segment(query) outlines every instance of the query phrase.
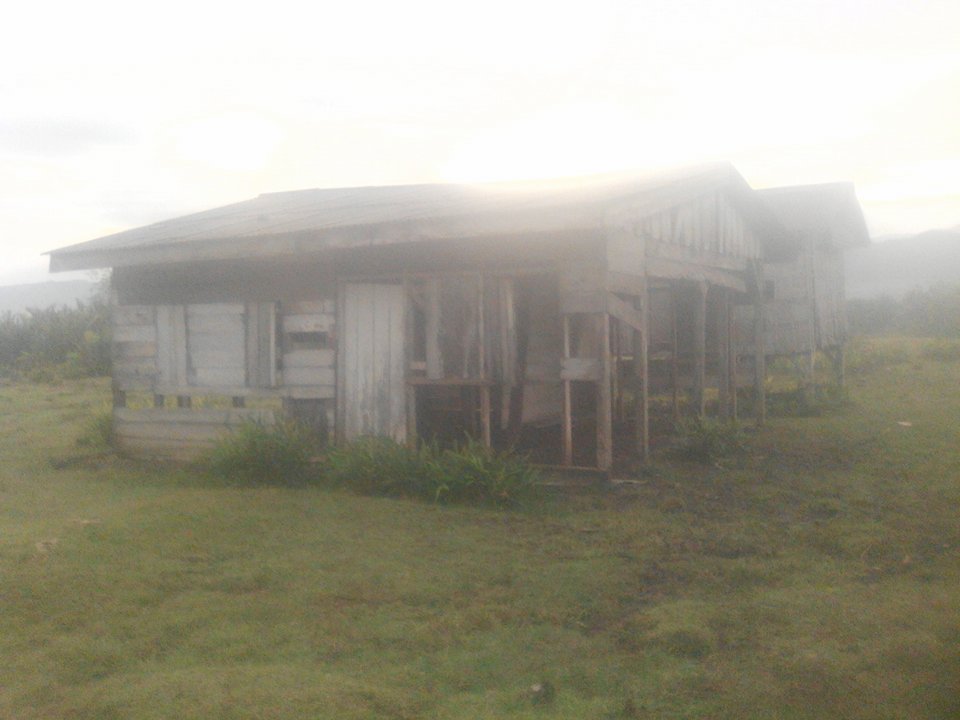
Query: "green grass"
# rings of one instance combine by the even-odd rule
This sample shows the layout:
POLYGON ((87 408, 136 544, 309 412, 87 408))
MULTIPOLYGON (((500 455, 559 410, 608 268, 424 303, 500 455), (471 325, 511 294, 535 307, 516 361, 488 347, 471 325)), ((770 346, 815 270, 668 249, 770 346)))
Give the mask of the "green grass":
POLYGON ((606 489, 558 491, 535 507, 507 511, 368 497, 310 487, 231 487, 185 470, 133 463, 76 443, 102 409, 109 390, 104 382, 66 382, 59 386, 0 386, 0 716, 4 718, 807 718, 950 718, 960 716, 960 526, 956 520, 960 493, 960 393, 955 364, 924 357, 918 343, 886 340, 878 347, 883 361, 865 361, 850 371, 850 402, 818 418, 777 418, 747 440, 748 450, 717 467, 661 458, 632 482, 606 489))

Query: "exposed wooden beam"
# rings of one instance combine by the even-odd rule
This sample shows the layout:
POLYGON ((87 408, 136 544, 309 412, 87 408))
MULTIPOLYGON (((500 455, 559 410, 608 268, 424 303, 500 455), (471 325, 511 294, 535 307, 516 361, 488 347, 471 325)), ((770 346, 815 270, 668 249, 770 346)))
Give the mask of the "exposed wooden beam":
POLYGON ((610 315, 625 323, 637 331, 643 332, 644 326, 643 318, 641 312, 634 308, 632 304, 622 299, 617 295, 613 293, 608 293, 607 300, 607 309, 610 315))
POLYGON ((746 281, 736 272, 680 260, 669 259, 660 257, 647 257, 647 274, 653 277, 702 282, 731 289, 744 294, 747 290, 746 281))

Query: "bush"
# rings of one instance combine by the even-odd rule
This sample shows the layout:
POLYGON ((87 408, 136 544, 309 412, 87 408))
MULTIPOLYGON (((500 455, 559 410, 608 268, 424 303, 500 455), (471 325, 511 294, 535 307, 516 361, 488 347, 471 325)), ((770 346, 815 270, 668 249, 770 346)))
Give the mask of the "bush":
POLYGON ((768 415, 779 417, 819 417, 831 412, 838 410, 849 404, 849 398, 847 392, 835 385, 817 385, 811 388, 798 388, 787 391, 767 393, 767 405, 768 415))
POLYGON ((115 446, 114 423, 114 418, 112 410, 106 410, 90 418, 86 424, 81 434, 77 439, 77 446, 99 451, 111 450, 115 446))
POLYGON ((912 359, 910 348, 903 341, 893 341, 889 339, 870 339, 858 338, 849 344, 846 359, 846 367, 848 372, 855 374, 865 374, 873 371, 906 363, 912 359))
POLYGON ((960 361, 960 342, 956 341, 942 340, 931 340, 923 345, 920 352, 921 356, 926 359, 942 362, 956 362, 960 361))
POLYGON ((405 446, 386 438, 369 437, 330 450, 325 459, 323 473, 328 482, 362 493, 400 497, 414 497, 434 502, 463 502, 501 506, 514 505, 531 492, 538 478, 537 472, 520 457, 488 448, 473 440, 455 448, 442 450, 437 445, 424 445, 416 449, 405 446))
POLYGON ((708 418, 684 419, 677 423, 676 428, 678 439, 678 452, 685 458, 703 462, 711 462, 745 450, 745 438, 742 428, 735 422, 724 422, 708 418))
POLYGON ((224 438, 201 463, 214 475, 225 479, 244 483, 295 484, 310 480, 315 473, 312 460, 317 450, 317 440, 310 430, 297 423, 285 422, 269 425, 249 420, 240 426, 237 430, 224 438))
POLYGON ((111 370, 111 339, 110 306, 103 292, 99 297, 87 303, 79 302, 72 308, 66 307, 31 309, 22 314, 6 313, 0 316, 0 371, 14 372, 34 382, 50 382, 65 378, 89 377, 109 375, 111 370))

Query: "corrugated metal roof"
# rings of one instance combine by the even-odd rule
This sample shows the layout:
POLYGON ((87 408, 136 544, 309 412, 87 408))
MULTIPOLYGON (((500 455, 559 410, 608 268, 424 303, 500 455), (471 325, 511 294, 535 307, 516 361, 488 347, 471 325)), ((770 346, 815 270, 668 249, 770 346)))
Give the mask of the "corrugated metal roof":
POLYGON ((214 250, 232 244, 238 254, 321 250, 328 247, 357 247, 420 240, 500 236, 602 227, 608 213, 629 202, 632 208, 653 212, 676 205, 702 193, 725 187, 735 201, 752 207, 754 216, 764 212, 749 186, 730 164, 710 165, 649 175, 607 175, 549 181, 457 185, 457 184, 315 189, 265 194, 249 200, 149 225, 52 251, 51 271, 156 261, 161 248, 166 258, 193 259, 198 257, 220 257, 214 250), (177 258, 178 250, 189 251, 189 257, 177 258), (249 240, 258 240, 255 251, 249 240))
POLYGON ((852 183, 839 182, 833 183, 772 188, 758 191, 780 222, 790 231, 798 235, 811 236, 842 249, 870 244, 870 238, 861 207, 852 183))

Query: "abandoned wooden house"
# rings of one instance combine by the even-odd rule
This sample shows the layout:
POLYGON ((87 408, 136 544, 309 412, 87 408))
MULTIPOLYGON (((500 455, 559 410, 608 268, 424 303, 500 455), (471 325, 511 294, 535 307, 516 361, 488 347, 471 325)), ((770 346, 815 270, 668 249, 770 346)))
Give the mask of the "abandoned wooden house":
MULTIPOLYGON (((793 359, 805 391, 816 385, 815 370, 818 352, 832 362, 837 382, 842 386, 844 381, 844 348, 847 338, 846 301, 844 281, 844 251, 870 243, 870 237, 853 185, 848 182, 775 188, 758 191, 760 195, 793 238, 793 249, 787 256, 768 260, 764 266, 763 314, 764 344, 768 356, 793 359)), ((755 320, 753 306, 738 309, 738 337, 744 348, 750 347, 755 320)))
MULTIPOLYGON (((762 324, 765 263, 789 261, 797 240, 785 228, 794 216, 781 208, 777 193, 758 195, 729 164, 646 177, 610 176, 565 181, 479 185, 431 185, 312 190, 278 193, 104 237, 51 252, 51 271, 111 267, 114 292, 114 375, 116 435, 128 452, 182 458, 192 456, 226 430, 250 418, 268 422, 280 412, 311 424, 333 443, 376 434, 411 443, 422 437, 453 442, 468 435, 498 447, 520 447, 542 463, 608 469, 622 458, 645 457, 650 447, 652 396, 662 396, 668 413, 704 413, 708 405, 724 418, 737 416, 737 387, 748 383, 762 396, 766 333, 753 331, 750 349, 737 342, 734 305, 754 306, 753 321, 762 324), (753 378, 736 371, 744 353, 752 355, 753 378)), ((816 248, 820 258, 848 241, 838 233, 849 210, 842 202, 840 217, 816 248)), ((831 325, 816 330, 825 343, 831 325)))

